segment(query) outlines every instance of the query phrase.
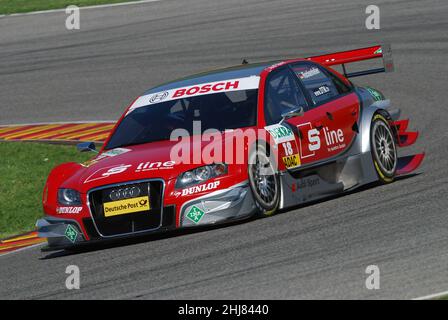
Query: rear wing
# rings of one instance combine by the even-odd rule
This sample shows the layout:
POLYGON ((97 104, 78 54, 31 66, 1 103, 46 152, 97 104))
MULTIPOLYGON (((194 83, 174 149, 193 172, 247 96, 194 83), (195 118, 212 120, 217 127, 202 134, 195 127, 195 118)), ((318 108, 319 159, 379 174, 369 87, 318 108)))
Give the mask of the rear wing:
POLYGON ((324 55, 309 57, 307 59, 321 64, 327 66, 342 65, 343 72, 345 77, 349 78, 385 72, 393 72, 394 68, 391 47, 388 43, 384 45, 379 45, 358 49, 340 52, 332 53, 324 55), (375 59, 382 58, 383 62, 383 67, 348 73, 345 65, 351 63, 366 60, 375 59))

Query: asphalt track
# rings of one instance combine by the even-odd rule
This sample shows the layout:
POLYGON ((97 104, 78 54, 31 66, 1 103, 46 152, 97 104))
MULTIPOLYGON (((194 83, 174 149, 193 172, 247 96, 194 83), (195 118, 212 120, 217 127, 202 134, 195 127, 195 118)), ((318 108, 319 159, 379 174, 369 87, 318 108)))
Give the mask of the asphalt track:
POLYGON ((385 186, 377 186, 344 196, 302 207, 268 218, 207 231, 153 239, 104 249, 69 255, 41 253, 38 247, 0 257, 0 298, 67 299, 76 298, 209 299, 264 298, 269 299, 354 298, 408 299, 448 290, 448 175, 447 110, 448 1, 374 1, 381 8, 381 30, 369 31, 364 26, 365 8, 372 1, 321 1, 203 0, 181 1, 165 0, 153 3, 81 11, 81 31, 67 31, 64 27, 65 13, 54 13, 0 18, 0 124, 50 121, 115 119, 134 97, 152 85, 180 76, 211 68, 237 64, 244 58, 254 61, 286 57, 302 56, 358 47, 386 41, 393 45, 396 73, 370 76, 355 82, 368 83, 384 92, 412 120, 411 127, 422 132, 418 144, 405 152, 425 149, 427 156, 418 174, 385 186), (65 268, 72 263, 81 268, 81 289, 69 291, 65 287, 65 268), (378 265, 381 271, 381 288, 373 291, 365 289, 366 266, 378 265))

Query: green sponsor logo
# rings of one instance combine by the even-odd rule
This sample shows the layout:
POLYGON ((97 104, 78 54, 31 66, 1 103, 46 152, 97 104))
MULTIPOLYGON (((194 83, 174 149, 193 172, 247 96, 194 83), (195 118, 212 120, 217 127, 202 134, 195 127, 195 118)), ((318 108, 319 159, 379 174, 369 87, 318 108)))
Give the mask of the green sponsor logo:
POLYGON ((382 48, 381 47, 375 51, 374 54, 378 54, 382 53, 382 48))
POLYGON ((187 218, 195 223, 199 223, 199 222, 202 218, 204 216, 205 212, 195 206, 192 206, 186 216, 187 218))
POLYGON ((72 243, 76 243, 75 242, 77 238, 78 233, 76 229, 71 225, 68 225, 65 231, 65 235, 72 243))
POLYGON ((275 139, 280 139, 285 137, 289 137, 293 135, 292 131, 288 128, 283 126, 280 126, 273 129, 270 129, 269 132, 273 137, 275 139))
POLYGON ((369 87, 366 87, 366 88, 372 96, 376 102, 377 101, 383 100, 383 95, 381 93, 374 89, 369 87))

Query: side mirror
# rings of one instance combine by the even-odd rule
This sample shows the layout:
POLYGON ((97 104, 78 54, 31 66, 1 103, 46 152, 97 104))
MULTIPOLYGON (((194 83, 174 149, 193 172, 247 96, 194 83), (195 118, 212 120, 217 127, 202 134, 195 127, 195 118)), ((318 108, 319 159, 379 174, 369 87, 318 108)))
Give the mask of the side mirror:
POLYGON ((90 151, 97 152, 96 149, 95 143, 93 142, 85 142, 77 144, 77 147, 78 151, 83 152, 88 152, 90 151))
POLYGON ((304 109, 303 107, 299 107, 288 111, 281 114, 282 119, 280 122, 280 124, 286 120, 292 117, 301 116, 305 115, 304 114, 304 109))

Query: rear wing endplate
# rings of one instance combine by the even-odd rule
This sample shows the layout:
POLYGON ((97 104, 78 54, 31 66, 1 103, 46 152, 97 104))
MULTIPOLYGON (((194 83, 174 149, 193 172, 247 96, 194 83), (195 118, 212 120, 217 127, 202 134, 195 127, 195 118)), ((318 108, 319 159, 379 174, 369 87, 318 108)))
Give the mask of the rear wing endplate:
POLYGON ((327 66, 342 65, 343 72, 345 77, 349 78, 385 72, 393 72, 394 70, 391 47, 388 43, 383 45, 380 45, 352 50, 327 54, 325 55, 316 56, 305 58, 307 59, 321 64, 327 66), (375 59, 382 58, 383 63, 383 67, 348 73, 345 65, 351 63, 366 60, 375 59))

